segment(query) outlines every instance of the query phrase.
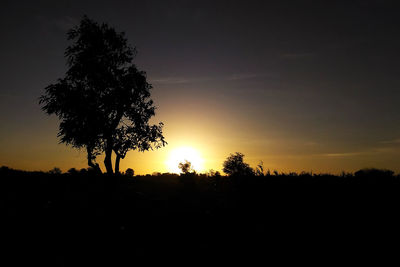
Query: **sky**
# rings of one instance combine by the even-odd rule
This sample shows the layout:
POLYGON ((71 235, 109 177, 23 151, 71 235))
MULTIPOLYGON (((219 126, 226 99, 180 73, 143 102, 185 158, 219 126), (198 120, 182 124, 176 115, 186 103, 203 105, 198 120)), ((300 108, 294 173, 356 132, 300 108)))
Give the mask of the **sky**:
MULTIPOLYGON (((142 152, 131 151, 121 163, 121 171, 131 167, 138 174, 170 171, 171 152, 186 146, 196 151, 204 162, 201 171, 221 170, 223 161, 232 153, 241 151, 245 156, 244 160, 254 167, 262 160, 265 169, 284 171, 308 171, 330 173, 351 172, 367 167, 385 168, 400 172, 400 52, 399 16, 395 1, 376 0, 352 1, 113 1, 2 1, 0 12, 0 165, 27 170, 47 170, 58 167, 65 171, 72 167, 87 168, 85 151, 80 151, 59 143, 57 136, 59 122, 56 116, 46 116, 38 104, 38 97, 44 93, 44 88, 64 76, 66 69, 64 51, 68 44, 66 31, 79 23, 84 14, 95 21, 107 23, 118 31, 125 32, 129 43, 137 48, 138 52, 135 63, 139 69, 146 71, 148 80, 153 85, 152 96, 157 108, 153 123, 163 122, 167 146, 156 151, 142 152)), ((97 159, 104 171, 101 157, 97 159)))

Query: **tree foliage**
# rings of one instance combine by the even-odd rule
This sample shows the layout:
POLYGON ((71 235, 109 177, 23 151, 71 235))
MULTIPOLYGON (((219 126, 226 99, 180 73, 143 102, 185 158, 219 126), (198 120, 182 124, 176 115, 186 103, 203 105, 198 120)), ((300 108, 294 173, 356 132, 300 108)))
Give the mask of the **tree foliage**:
POLYGON ((244 156, 245 155, 239 152, 234 153, 236 154, 230 154, 230 156, 224 161, 223 166, 223 172, 231 176, 243 176, 252 175, 254 174, 254 170, 248 164, 243 161, 244 156))
POLYGON ((108 173, 113 173, 111 155, 113 151, 116 155, 115 170, 119 172, 119 161, 124 158, 129 150, 145 151, 150 149, 163 147, 166 143, 162 133, 163 124, 149 125, 150 118, 155 115, 155 107, 150 97, 150 91, 152 87, 146 80, 146 73, 137 69, 132 62, 137 53, 135 48, 131 47, 128 43, 124 33, 117 32, 106 24, 99 24, 84 16, 79 25, 68 31, 68 39, 71 43, 66 49, 65 53, 68 69, 64 78, 58 79, 57 83, 45 87, 45 94, 40 97, 41 108, 48 114, 55 114, 60 118, 59 132, 60 142, 78 148, 86 148, 89 166, 99 168, 94 162, 99 153, 105 152, 105 158, 104 163, 108 173))
POLYGON ((187 160, 186 160, 183 162, 179 163, 178 168, 179 166, 179 168, 182 172, 184 174, 188 174, 192 172, 194 173, 194 171, 192 167, 192 163, 187 160))
POLYGON ((133 177, 134 175, 134 170, 132 168, 128 168, 125 172, 125 175, 129 177, 133 177))

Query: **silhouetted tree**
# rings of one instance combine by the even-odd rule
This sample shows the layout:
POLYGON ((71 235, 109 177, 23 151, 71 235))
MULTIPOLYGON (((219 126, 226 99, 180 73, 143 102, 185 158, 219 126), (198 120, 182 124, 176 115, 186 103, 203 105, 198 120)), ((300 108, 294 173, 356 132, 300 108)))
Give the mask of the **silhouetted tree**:
POLYGON ((392 183, 394 179, 394 172, 391 170, 382 169, 370 168, 367 168, 359 170, 353 174, 357 181, 361 183, 371 184, 392 183))
POLYGON ((59 132, 60 142, 78 148, 86 148, 89 167, 100 169, 98 165, 94 163, 96 156, 103 152, 105 153, 104 163, 108 174, 113 173, 111 158, 112 152, 116 152, 116 172, 119 172, 119 160, 124 158, 127 152, 135 149, 143 151, 164 146, 166 143, 162 134, 163 123, 150 126, 149 119, 155 115, 155 108, 150 97, 150 90, 152 86, 147 82, 145 72, 139 71, 132 62, 136 54, 136 49, 129 46, 123 32, 119 33, 106 24, 99 24, 84 16, 79 25, 68 31, 68 39, 73 43, 65 51, 68 69, 64 78, 59 79, 57 83, 47 86, 45 94, 40 97, 41 108, 48 114, 56 114, 60 120, 59 132))
POLYGON ((183 162, 179 163, 178 167, 180 168, 183 173, 184 174, 188 174, 192 172, 193 170, 191 162, 190 162, 186 160, 184 161, 186 162, 183 162))
POLYGON ((58 175, 62 174, 62 172, 60 168, 56 167, 52 168, 54 169, 49 170, 49 174, 53 174, 58 175))
POLYGON ((69 174, 74 175, 78 174, 78 170, 75 168, 71 168, 66 172, 69 174))
POLYGON ((130 168, 129 168, 125 171, 125 175, 129 177, 133 177, 134 175, 134 170, 130 168))
POLYGON ((139 127, 133 123, 127 124, 129 122, 124 122, 124 125, 116 129, 114 137, 114 145, 113 150, 116 154, 115 169, 115 173, 119 173, 119 167, 120 159, 125 159, 126 153, 130 150, 137 150, 143 152, 154 148, 158 149, 165 145, 166 143, 163 136, 161 131, 163 124, 149 126, 148 124, 145 125, 139 124, 139 127))
POLYGON ((231 176, 237 176, 241 175, 242 176, 253 175, 254 173, 253 169, 246 163, 243 160, 244 154, 237 152, 234 154, 230 154, 230 156, 224 161, 223 166, 223 172, 231 176))

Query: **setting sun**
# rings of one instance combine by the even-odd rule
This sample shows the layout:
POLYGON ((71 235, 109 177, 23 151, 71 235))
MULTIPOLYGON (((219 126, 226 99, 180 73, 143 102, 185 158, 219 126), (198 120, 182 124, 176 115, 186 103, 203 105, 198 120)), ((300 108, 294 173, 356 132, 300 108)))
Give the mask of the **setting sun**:
POLYGON ((197 171, 195 172, 200 172, 204 170, 204 161, 199 152, 195 149, 191 147, 178 147, 180 148, 173 149, 170 153, 166 163, 168 170, 173 173, 180 173, 181 171, 178 166, 180 162, 185 162, 185 160, 189 161, 192 165, 193 170, 197 171))

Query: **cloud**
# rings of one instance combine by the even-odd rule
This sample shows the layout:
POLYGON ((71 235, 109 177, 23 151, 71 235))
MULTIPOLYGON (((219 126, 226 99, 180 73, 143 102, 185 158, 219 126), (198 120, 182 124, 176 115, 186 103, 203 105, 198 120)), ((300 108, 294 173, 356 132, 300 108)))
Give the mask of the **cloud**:
POLYGON ((182 84, 198 82, 217 81, 237 81, 251 79, 253 78, 264 77, 268 75, 264 73, 236 73, 234 74, 217 76, 201 77, 194 78, 192 77, 181 77, 177 76, 165 77, 161 77, 153 79, 149 79, 151 83, 162 84, 182 84))
POLYGON ((379 148, 374 148, 373 151, 375 153, 386 153, 395 152, 396 150, 395 148, 391 147, 377 147, 379 148))
MULTIPOLYGON (((395 153, 399 151, 399 149, 395 147, 374 147, 363 151, 353 152, 332 153, 330 153, 321 154, 321 156, 330 157, 343 157, 362 156, 373 155, 391 153, 395 153)), ((400 145, 400 142, 398 142, 399 143, 400 145)))
POLYGON ((169 77, 165 77, 167 78, 151 79, 150 81, 151 83, 162 84, 183 84, 192 82, 193 80, 185 78, 169 77))
POLYGON ((397 139, 382 141, 379 143, 384 144, 400 144, 400 138, 397 138, 397 139))
POLYGON ((366 153, 364 152, 345 152, 343 153, 332 153, 322 154, 322 156, 329 157, 348 157, 361 155, 366 153))

